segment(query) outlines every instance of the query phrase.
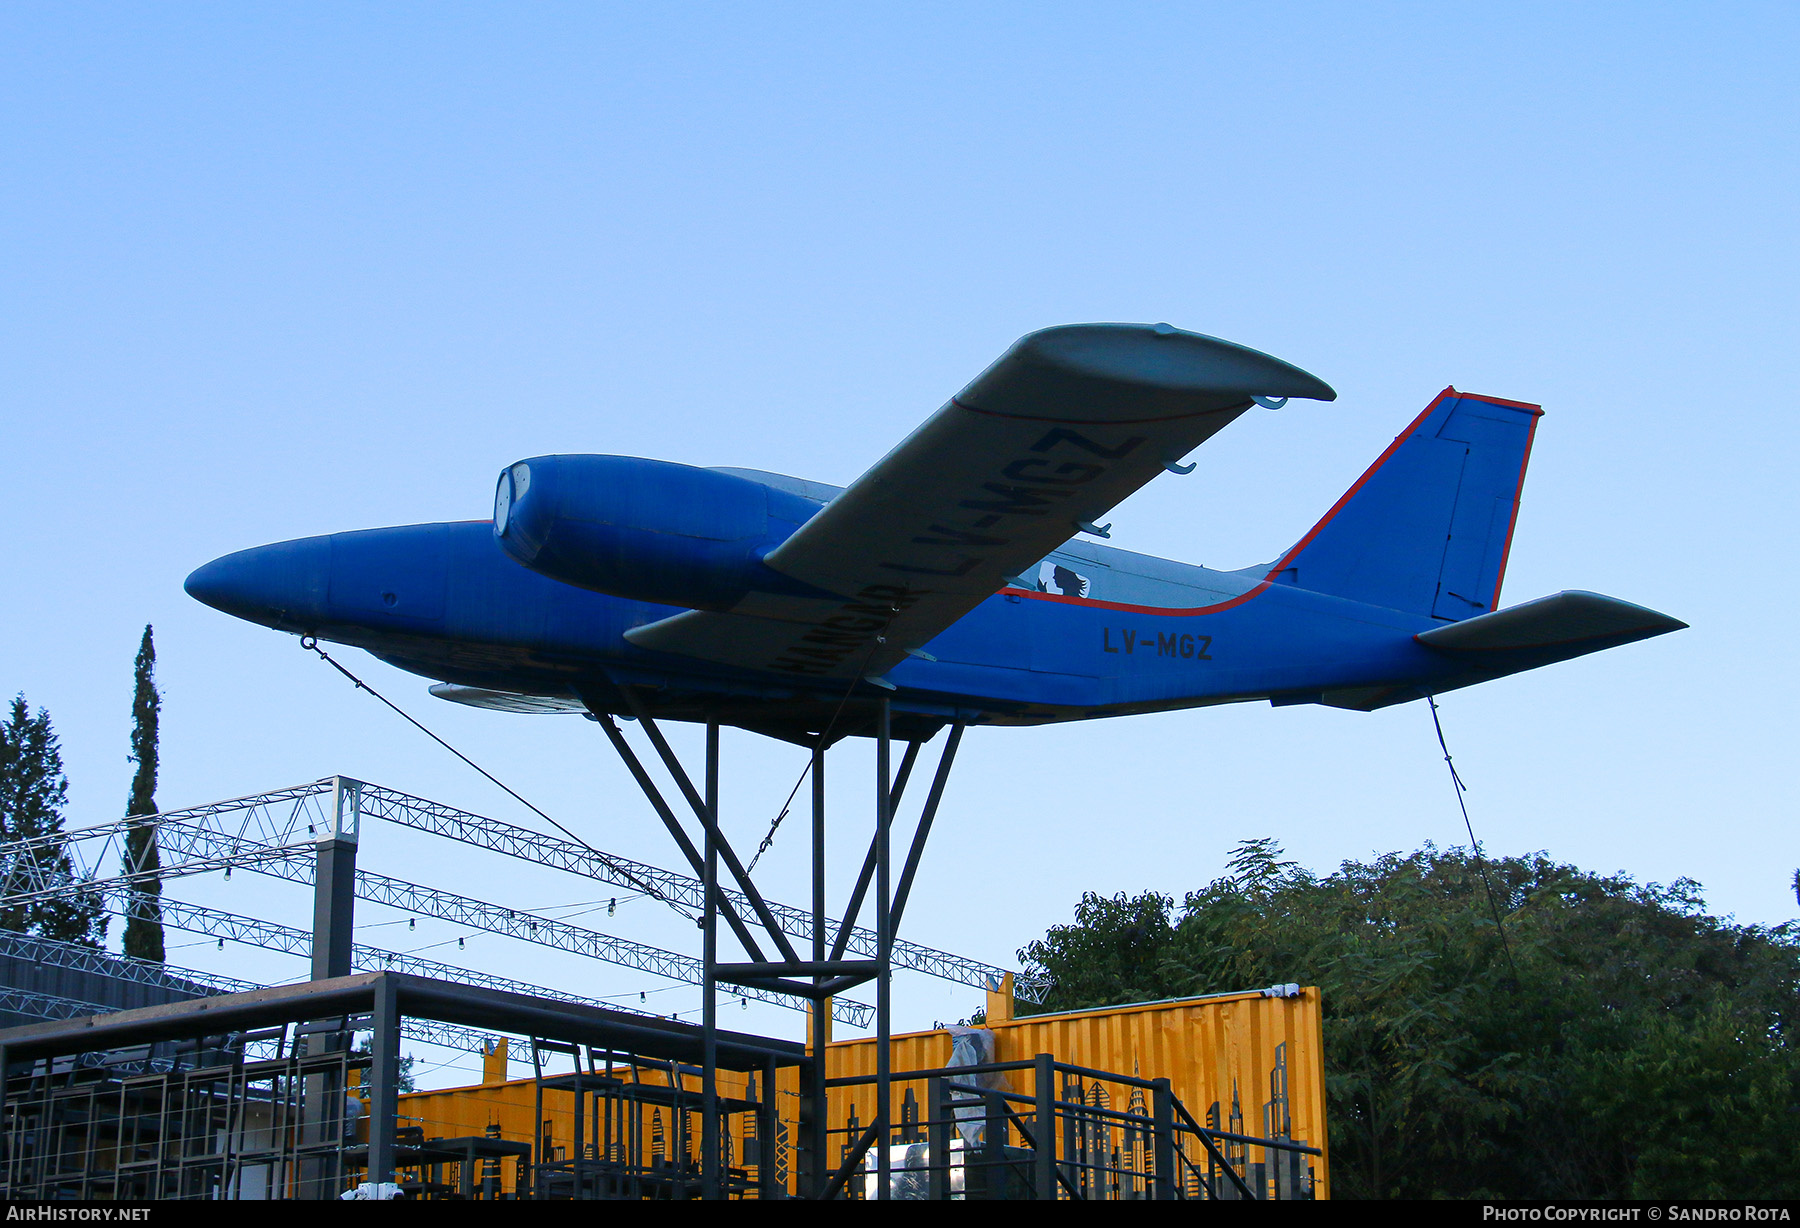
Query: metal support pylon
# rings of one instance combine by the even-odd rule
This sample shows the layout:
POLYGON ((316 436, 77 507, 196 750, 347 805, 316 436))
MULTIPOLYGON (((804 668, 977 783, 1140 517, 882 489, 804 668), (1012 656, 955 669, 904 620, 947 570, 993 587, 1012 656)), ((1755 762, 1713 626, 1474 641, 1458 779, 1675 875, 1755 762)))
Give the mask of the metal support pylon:
POLYGON ((702 1198, 719 1200, 724 1194, 719 1131, 717 1077, 717 921, 719 900, 717 875, 721 840, 719 833, 719 724, 710 721, 706 726, 705 763, 705 868, 703 892, 703 983, 702 1198))
POLYGON ((809 1061, 801 1076, 802 1197, 821 1198, 846 1186, 850 1169, 871 1145, 877 1147, 878 1199, 890 1198, 890 1159, 886 1139, 891 1126, 891 966, 895 935, 965 727, 953 723, 897 884, 893 881, 891 847, 892 823, 923 740, 910 740, 897 773, 893 770, 891 701, 877 700, 875 820, 869 847, 845 913, 833 934, 827 921, 825 762, 829 743, 821 736, 812 747, 812 923, 810 959, 801 958, 720 827, 721 799, 718 721, 707 721, 702 786, 698 790, 634 688, 618 688, 702 830, 698 846, 611 716, 601 710, 594 716, 702 884, 701 924, 703 949, 701 1191, 707 1199, 727 1194, 721 1146, 717 1080, 718 986, 751 987, 810 1001, 809 1061), (843 1165, 826 1161, 825 1053, 830 1040, 830 999, 868 980, 876 981, 877 1105, 869 1127, 843 1165), (870 887, 875 888, 875 959, 845 959, 845 950, 870 887), (718 925, 722 919, 744 950, 747 962, 727 962, 719 958, 718 925), (718 873, 723 866, 735 881, 742 910, 724 892, 718 873), (764 953, 764 941, 776 950, 773 958, 764 953))
POLYGON ((877 1103, 875 1116, 878 1182, 877 1200, 886 1201, 891 1198, 889 1135, 891 1114, 891 997, 892 895, 890 877, 890 834, 894 798, 891 789, 891 704, 885 697, 879 701, 876 766, 876 828, 875 835, 877 872, 876 925, 878 944, 876 1022, 877 1103))

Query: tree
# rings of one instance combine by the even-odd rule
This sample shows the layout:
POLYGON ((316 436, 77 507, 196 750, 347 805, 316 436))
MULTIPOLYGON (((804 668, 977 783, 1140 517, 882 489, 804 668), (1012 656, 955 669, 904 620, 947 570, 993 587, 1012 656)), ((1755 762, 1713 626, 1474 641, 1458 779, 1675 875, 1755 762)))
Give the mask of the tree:
MULTIPOLYGON (((33 716, 22 694, 13 699, 7 719, 0 726, 0 843, 55 837, 61 833, 67 788, 57 739, 45 710, 41 709, 33 716)), ((93 894, 80 894, 47 901, 0 907, 0 928, 99 947, 107 932, 103 899, 93 894)), ((42 888, 67 884, 77 877, 67 854, 53 845, 0 857, 0 883, 7 897, 42 888)))
POLYGON ((1019 1014, 1066 1011, 1174 996, 1162 973, 1174 932, 1170 917, 1173 899, 1152 891, 1136 896, 1085 893, 1077 907, 1074 925, 1052 927, 1043 941, 1033 942, 1019 952, 1021 960, 1048 978, 1050 988, 1041 1005, 1017 1004, 1019 1014))
MULTIPOLYGON (((144 822, 129 827, 123 857, 123 872, 148 874, 129 887, 129 903, 123 945, 125 955, 161 963, 166 957, 160 909, 160 856, 154 823, 144 822)), ((133 726, 129 759, 136 767, 127 808, 127 817, 152 816, 158 813, 155 795, 158 771, 158 731, 161 700, 154 681, 155 653, 151 626, 146 625, 134 665, 133 726)))
MULTIPOLYGON (((1478 862, 1467 850, 1432 848, 1345 864, 1321 878, 1282 858, 1273 840, 1240 843, 1227 876, 1187 895, 1156 955, 1136 946, 1131 961, 1101 959, 1105 968, 1142 970, 1114 987, 1112 1002, 1301 982, 1320 986, 1324 1006, 1327 1112, 1334 1194, 1347 1197, 1667 1198, 1800 1195, 1800 928, 1744 926, 1706 915, 1697 884, 1643 885, 1553 862, 1542 854, 1478 862), (1497 898, 1504 938, 1486 894, 1490 883, 1497 898)), ((1052 977, 1051 998, 1091 996, 1095 981, 1046 955, 1118 947, 1116 915, 1102 911, 1092 932, 1065 926, 1020 953, 1028 968, 1052 977)))
MULTIPOLYGON (((415 1055, 402 1055, 396 1064, 395 1077, 396 1091, 403 1094, 417 1091, 414 1073, 415 1055)), ((373 1053, 373 1036, 358 1040, 353 1050, 356 1055, 369 1055, 373 1053)), ((363 1094, 367 1095, 368 1079, 372 1073, 372 1065, 363 1075, 365 1089, 363 1094)))

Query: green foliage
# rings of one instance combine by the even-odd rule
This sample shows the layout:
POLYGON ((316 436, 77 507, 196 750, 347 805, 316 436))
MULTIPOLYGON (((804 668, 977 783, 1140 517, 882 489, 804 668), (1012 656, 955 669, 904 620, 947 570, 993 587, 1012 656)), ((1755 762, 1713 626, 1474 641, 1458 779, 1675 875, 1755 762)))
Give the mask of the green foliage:
MULTIPOLYGON (((122 860, 124 872, 149 874, 132 885, 122 948, 127 956, 160 962, 166 957, 160 909, 160 856, 154 824, 146 823, 129 828, 122 860)), ((158 813, 155 795, 159 762, 158 738, 161 701, 154 679, 155 653, 151 627, 146 625, 134 665, 133 727, 129 760, 136 765, 126 815, 147 816, 158 813)))
POLYGON ((1059 1011, 1172 996, 1164 990, 1161 967, 1174 932, 1170 921, 1171 899, 1151 892, 1129 899, 1123 894, 1110 898, 1091 893, 1082 896, 1073 925, 1053 927, 1042 942, 1034 942, 1019 954, 1031 966, 1044 970, 1054 986, 1041 1007, 1018 1003, 1019 1013, 1059 1011))
MULTIPOLYGON (((395 1076, 396 1092, 403 1094, 417 1091, 414 1071, 416 1056, 403 1054, 396 1064, 395 1076)), ((373 1037, 364 1037, 356 1043, 353 1052, 360 1055, 367 1055, 373 1053, 373 1037)), ((368 1078, 371 1071, 365 1071, 364 1078, 368 1078)))
POLYGON ((1625 1194, 1634 1198, 1674 1197, 1722 1199, 1750 1194, 1795 1194, 1795 1151, 1800 1134, 1800 1065, 1794 1046, 1771 1034, 1755 1034, 1736 1004, 1722 996, 1690 1017, 1664 1016, 1627 1048, 1594 1054, 1588 1093, 1601 1119, 1635 1131, 1632 1141, 1634 1164, 1625 1194))
MULTIPOLYGON (((58 743, 47 713, 41 708, 33 717, 22 694, 13 699, 7 719, 0 725, 0 844, 60 835, 68 790, 58 743)), ((0 928, 99 947, 106 934, 104 899, 83 893, 47 901, 0 908, 0 928)), ((75 877, 68 855, 51 846, 0 857, 0 884, 6 897, 68 882, 75 877)))
POLYGON ((1322 879, 1285 860, 1272 840, 1240 844, 1226 877, 1188 895, 1159 946, 1148 919, 1166 897, 1084 901, 1076 922, 1019 952, 1027 966, 1052 978, 1055 1009, 1300 982, 1319 985, 1324 998, 1327 1095, 1334 1193, 1351 1197, 1705 1197, 1800 1195, 1800 1002, 1800 937, 1791 925, 1766 930, 1705 916, 1697 885, 1686 879, 1666 888, 1588 873, 1538 856, 1485 863, 1506 927, 1501 942, 1476 861, 1465 851, 1432 848, 1348 864, 1322 879))

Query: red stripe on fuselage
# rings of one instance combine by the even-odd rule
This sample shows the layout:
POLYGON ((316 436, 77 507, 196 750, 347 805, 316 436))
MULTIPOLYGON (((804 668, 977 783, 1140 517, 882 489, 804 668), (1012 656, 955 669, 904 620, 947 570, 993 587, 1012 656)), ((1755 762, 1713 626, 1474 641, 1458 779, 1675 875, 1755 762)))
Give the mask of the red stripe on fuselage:
POLYGON ((1247 592, 1209 606, 1182 608, 1155 607, 1054 594, 1028 589, 1003 588, 996 595, 1018 596, 1030 599, 1077 605, 1082 607, 1169 616, 1191 616, 1215 613, 1235 607, 1257 595, 1272 584, 1272 580, 1264 579, 1247 592))
POLYGON ((1270 570, 1271 577, 1287 567, 1323 530, 1410 437, 1436 410, 1445 399, 1458 394, 1452 385, 1438 394, 1428 405, 1395 439, 1301 540, 1277 561, 1270 570))
POLYGON ((1503 579, 1519 504, 1519 498, 1538 420, 1544 414, 1541 406, 1489 396, 1459 392, 1449 385, 1406 427, 1306 535, 1271 567, 1265 578, 1245 593, 1213 605, 1187 608, 1153 607, 1052 594, 1026 589, 1003 588, 1000 592, 1040 600, 1136 613, 1187 617, 1221 612, 1241 604, 1260 594, 1273 584, 1273 577, 1286 568, 1447 398, 1452 396, 1530 411, 1533 417, 1514 501, 1513 520, 1509 527, 1500 573, 1489 609, 1497 608, 1499 581, 1503 579))

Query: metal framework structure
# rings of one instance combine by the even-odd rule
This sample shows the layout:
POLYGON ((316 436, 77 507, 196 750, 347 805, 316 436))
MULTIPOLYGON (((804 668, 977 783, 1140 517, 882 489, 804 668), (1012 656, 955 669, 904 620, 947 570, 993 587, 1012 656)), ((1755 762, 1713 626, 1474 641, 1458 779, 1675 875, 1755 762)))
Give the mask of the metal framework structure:
POLYGON ((103 1013, 111 1008, 96 1004, 66 997, 10 987, 0 987, 0 1010, 46 1020, 64 1020, 103 1013))
MULTIPOLYGON (((671 806, 614 720, 599 722, 699 879, 703 955, 698 962, 551 919, 357 869, 361 785, 336 777, 324 816, 303 809, 318 793, 294 796, 271 848, 243 824, 225 828, 218 806, 171 844, 176 871, 237 866, 314 886, 312 932, 164 898, 166 923, 312 958, 312 981, 270 988, 23 937, 45 963, 202 993, 203 1000, 101 1014, 94 1003, 19 990, 5 1004, 47 1020, 0 1034, 0 1120, 6 1133, 5 1194, 229 1197, 246 1163, 300 1196, 328 1197, 353 1170, 377 1182, 426 1163, 458 1162, 466 1195, 475 1157, 519 1157, 533 1197, 789 1197, 789 1172, 779 1145, 759 1150, 754 1178, 732 1160, 732 1137, 797 1141, 796 1192, 810 1198, 866 1197, 1207 1198, 1306 1197, 1305 1144, 1288 1138, 1285 1111, 1263 1139, 1219 1128, 1217 1105, 1203 1128, 1169 1093, 1169 1083, 1063 1066, 1044 1053, 1033 1062, 898 1073, 891 1070, 891 948, 963 731, 952 723, 902 864, 893 860, 893 823, 926 739, 910 739, 895 770, 887 703, 874 707, 876 822, 841 923, 825 916, 825 738, 813 748, 812 917, 803 954, 720 829, 720 724, 708 723, 699 787, 646 711, 636 714, 690 821, 671 806), (395 1082, 401 1037, 478 1050, 496 1032, 528 1038, 539 1087, 589 1097, 601 1152, 587 1153, 577 1107, 575 1152, 552 1155, 548 1140, 451 1139, 414 1147, 397 1127, 395 1082), (698 1028, 350 941, 354 898, 702 983, 705 1015, 698 1028), (874 1075, 825 1079, 829 1021, 852 1008, 843 991, 876 982, 874 1075), (719 992, 809 1005, 815 1022, 806 1046, 722 1031, 717 1014, 719 992), (368 1069, 370 1140, 360 1145, 341 1120, 352 1069, 368 1069), (871 1120, 833 1129, 829 1093, 869 1086, 871 1120), (546 1079, 537 1056, 545 1049, 588 1055, 588 1071, 546 1079), (790 1129, 774 1099, 777 1072, 798 1066, 797 1114, 790 1129), (875 958, 852 958, 856 919, 866 905, 874 911, 875 958), (663 1091, 614 1071, 616 1055, 634 1072, 651 1056, 671 1076, 663 1091), (722 1096, 720 1070, 753 1071, 763 1095, 722 1096), (1032 1069, 1031 1094, 986 1082, 985 1075, 1032 1069), (644 1133, 666 1110, 679 1155, 644 1133), (702 1087, 692 1094, 676 1074, 682 1062, 697 1062, 702 1087), (743 959, 722 958, 719 924, 736 936, 743 959), (1123 1111, 1108 1105, 1103 1081, 1132 1101, 1123 1111), (368 1055, 350 1052, 353 1034, 373 1034, 368 1055), (913 1084, 928 1088, 928 1113, 921 1122, 913 1084)), ((0 866, 23 899, 96 891, 122 910, 142 872, 83 879, 58 845, 0 846, 0 866)))
MULTIPOLYGON (((151 878, 172 879, 216 870, 245 869, 303 884, 319 885, 320 831, 332 832, 327 813, 308 806, 330 790, 352 801, 338 804, 344 829, 354 833, 369 786, 334 777, 316 789, 304 787, 157 816, 157 836, 163 851, 160 867, 97 877, 93 873, 119 847, 132 820, 0 846, 0 866, 10 867, 7 902, 16 905, 75 895, 103 898, 121 914, 130 906, 132 887, 151 878), (72 863, 66 870, 56 863, 62 856, 72 863)), ((697 985, 704 979, 701 960, 585 928, 552 918, 353 868, 354 898, 697 985)), ((164 899, 165 919, 206 917, 203 931, 301 954, 300 930, 269 939, 287 928, 164 899)), ((836 1020, 864 1027, 875 1013, 869 1005, 844 998, 832 1004, 836 1020)), ((793 1009, 792 998, 747 985, 741 995, 793 1009)))
MULTIPOLYGON (((848 989, 872 980, 875 984, 876 1115, 869 1128, 874 1139, 891 1132, 891 985, 894 939, 965 728, 953 721, 896 882, 891 847, 894 818, 927 736, 910 739, 896 772, 893 762, 892 708, 886 697, 862 706, 837 737, 860 731, 874 736, 876 750, 873 831, 841 922, 831 922, 826 912, 826 754, 832 743, 831 727, 812 741, 811 916, 801 936, 811 947, 804 957, 790 940, 789 928, 766 902, 720 826, 720 720, 707 719, 700 786, 680 761, 634 686, 617 688, 674 787, 677 801, 671 805, 612 716, 597 710, 598 723, 702 885, 703 979, 703 1095, 700 1197, 725 1198, 728 1184, 718 1124, 715 1043, 719 988, 766 990, 814 1003, 808 1085, 802 1087, 801 1154, 802 1191, 811 1197, 825 1197, 833 1178, 827 1154, 825 1046, 829 1041, 827 1004, 848 989), (848 958, 851 940, 872 887, 875 926, 872 957, 848 958), (719 925, 724 922, 746 958, 729 962, 720 958, 719 925), (681 815, 685 810, 701 828, 698 846, 681 815), (728 871, 737 889, 729 895, 721 880, 721 869, 728 871)), ((890 1198, 888 1147, 877 1150, 877 1198, 890 1198)))
MULTIPOLYGON (((594 1006, 654 1018, 654 1013, 569 992, 423 958, 416 955, 358 944, 352 948, 352 963, 359 972, 397 971, 424 977, 594 1006)), ((307 931, 190 904, 165 900, 163 904, 163 923, 185 930, 221 937, 275 951, 304 956, 311 954, 312 934, 307 931)), ((250 983, 182 969, 170 971, 183 978, 205 978, 222 992, 234 992, 253 987, 250 983)))
MULTIPOLYGON (((115 955, 79 944, 0 932, 0 956, 14 955, 65 968, 166 989, 172 980, 221 994, 243 992, 263 987, 256 983, 215 973, 115 955)), ((353 968, 360 972, 390 971, 532 996, 576 1003, 656 1019, 653 1012, 380 948, 357 944, 352 949, 353 968)), ((310 956, 314 937, 310 931, 166 898, 160 903, 164 925, 301 957, 310 956)), ((111 1008, 95 1003, 18 989, 1 989, 0 1009, 47 1019, 105 1012, 111 1008), (28 1001, 40 1003, 42 1010, 23 1004, 28 1001)), ((439 1036, 408 1032, 411 1038, 481 1053, 488 1036, 452 1028, 439 1036)))
MULTIPOLYGON (((702 884, 698 879, 596 850, 584 845, 366 783, 361 793, 364 815, 610 884, 647 893, 695 916, 702 909, 702 884)), ((923 945, 896 939, 892 945, 892 967, 921 973, 973 988, 997 989, 1010 970, 923 945)), ((772 900, 764 902, 787 935, 809 940, 814 920, 809 911, 772 900)), ((876 934, 868 928, 851 927, 845 949, 856 957, 873 958, 876 952, 876 934)), ((1041 1003, 1044 986, 1014 973, 1014 997, 1033 1004, 1041 1003)), ((740 892, 724 887, 723 896, 741 912, 750 910, 749 900, 740 892)), ((830 916, 826 921, 835 931, 842 923, 830 916)))
MULTIPOLYGON (((75 943, 0 931, 0 955, 24 956, 42 964, 163 988, 192 988, 218 994, 235 994, 266 988, 257 983, 210 972, 113 955, 75 943)), ((225 935, 226 924, 242 936, 236 940, 295 954, 310 954, 310 933, 170 901, 174 913, 187 921, 199 919, 192 914, 209 913, 217 928, 205 932, 225 935)), ((12 987, 0 989, 0 1009, 49 1021, 110 1013, 113 1006, 12 987)), ((366 959, 389 959, 405 966, 393 970, 528 994, 555 996, 554 991, 369 948, 358 948, 366 959)), ((424 1020, 408 1020, 403 1032, 412 1040, 478 1053, 485 1052, 490 1035, 468 1029, 424 1020)), ((194 927, 171 919, 166 911, 164 922, 187 930, 194 927)), ((589 1001, 568 995, 567 1001, 589 1001)))
POLYGON ((906 1092, 895 1122, 857 1120, 880 1079, 866 1073, 823 1081, 835 1097, 829 1168, 794 1191, 786 1152, 807 1110, 775 1090, 789 1067, 810 1083, 812 1058, 800 1045, 396 973, 378 973, 261 989, 86 1018, 53 1019, 0 1033, 0 1198, 331 1198, 353 1180, 402 1180, 421 1197, 499 1196, 493 1164, 517 1161, 516 1198, 690 1198, 705 1185, 704 1136, 715 1132, 724 1146, 718 1197, 864 1198, 1056 1200, 1282 1200, 1313 1197, 1315 1146, 1294 1137, 1285 1109, 1265 1114, 1265 1138, 1247 1134, 1214 1103, 1201 1121, 1172 1093, 1170 1082, 1083 1068, 1040 1054, 1031 1060, 888 1072, 893 1090, 906 1092), (395 1079, 401 1035, 445 1027, 529 1035, 537 1098, 524 1135, 427 1138, 427 1126, 400 1127, 395 1079), (710 1049, 718 1068, 741 1073, 732 1095, 708 1098, 686 1086, 687 1065, 710 1049), (343 1107, 357 1073, 370 1101, 366 1140, 343 1107), (572 1056, 573 1074, 546 1074, 544 1053, 572 1056), (553 1140, 546 1092, 565 1098, 553 1140), (353 1051, 351 1037, 371 1034, 369 1050, 353 1051), (460 1182, 443 1181, 444 1166, 457 1166, 460 1182))
POLYGON ((42 964, 160 988, 207 990, 217 993, 239 992, 254 987, 251 983, 216 973, 178 967, 121 955, 113 955, 83 944, 41 937, 29 937, 9 931, 0 931, 0 957, 28 959, 42 964))
MULTIPOLYGON (((291 1190, 299 1196, 333 1197, 340 1172, 364 1169, 370 1181, 387 1181, 405 1160, 397 1120, 399 1037, 411 1028, 500 1031, 625 1055, 629 1062, 690 1063, 701 1057, 700 1028, 601 1008, 381 971, 18 1027, 0 1033, 0 1120, 5 1134, 0 1197, 230 1197, 234 1161, 300 1166, 291 1190), (345 1128, 346 1075, 363 1066, 370 1103, 366 1145, 345 1128), (198 1059, 152 1071, 130 1053, 165 1041, 198 1059), (273 1060, 246 1061, 242 1048, 221 1051, 210 1039, 224 1033, 276 1044, 273 1060), (366 1031, 373 1035, 367 1055, 350 1053, 350 1035, 366 1031), (266 1110, 260 1123, 246 1124, 258 1103, 266 1110), (100 1054, 99 1069, 73 1059, 100 1054)), ((714 1030, 712 1041, 727 1069, 756 1072, 771 1089, 779 1070, 808 1061, 800 1044, 714 1030)))
MULTIPOLYGON (((353 794, 358 814, 650 895, 693 917, 702 910, 702 885, 699 879, 596 850, 589 846, 371 784, 328 776, 312 783, 0 845, 9 899, 22 903, 83 891, 126 891, 152 877, 167 879, 234 868, 259 869, 299 882, 312 872, 311 850, 321 830, 331 831, 333 800, 346 788, 353 794), (110 872, 125 857, 127 832, 143 822, 156 826, 161 863, 154 871, 110 872), (58 868, 58 857, 67 857, 67 869, 58 868)), ((891 965, 980 989, 998 989, 1009 970, 897 938, 891 944, 891 965)), ((653 948, 604 937, 578 940, 608 952, 594 957, 698 984, 694 962, 653 948)), ((826 917, 842 953, 860 959, 876 958, 878 943, 874 931, 826 917)), ((762 904, 787 936, 809 939, 815 919, 809 911, 766 899, 762 904)), ((1031 1004, 1042 1001, 1043 986, 1014 974, 1014 996, 1031 1004)), ((743 893, 724 888, 725 899, 742 914, 753 910, 743 893)), ((860 1026, 868 1021, 868 1008, 856 1005, 839 1019, 860 1026)), ((402 889, 376 884, 359 876, 359 883, 391 895, 402 889)))
MULTIPOLYGON (((702 985, 700 1186, 701 1197, 723 1198, 728 1192, 718 1108, 718 993, 808 1009, 814 1019, 800 1125, 802 1188, 820 1197, 832 1179, 826 1141, 824 1054, 832 1020, 875 1025, 877 1113, 870 1127, 881 1138, 890 1131, 891 976, 900 950, 895 938, 965 727, 952 721, 902 865, 894 865, 893 822, 923 746, 944 726, 915 723, 896 770, 890 702, 861 703, 838 739, 854 731, 872 735, 876 744, 874 828, 841 919, 827 916, 825 765, 831 730, 812 741, 811 910, 773 905, 762 895, 720 826, 720 720, 708 717, 701 784, 685 769, 633 686, 618 687, 674 788, 672 805, 613 718, 601 711, 596 720, 686 860, 690 878, 344 778, 0 846, 0 868, 10 905, 72 895, 100 896, 121 912, 129 909, 141 884, 236 867, 314 886, 314 922, 311 935, 165 899, 168 921, 297 953, 305 940, 315 983, 347 976, 368 955, 350 940, 356 899, 702 985), (363 814, 645 892, 700 920, 703 950, 699 960, 546 917, 367 871, 355 865, 363 814), (135 829, 154 823, 162 856, 158 865, 126 863, 122 873, 100 875, 135 829), (843 995, 869 980, 876 984, 873 1008, 843 995), (722 921, 742 952, 738 959, 722 958, 719 929, 722 921), (873 913, 873 930, 857 927, 866 904, 873 913)), ((1006 971, 914 946, 906 950, 915 967, 986 988, 999 988, 1006 971)), ((877 1198, 889 1197, 889 1155, 886 1146, 876 1152, 877 1198)), ((380 952, 383 968, 393 968, 392 953, 380 952)))

